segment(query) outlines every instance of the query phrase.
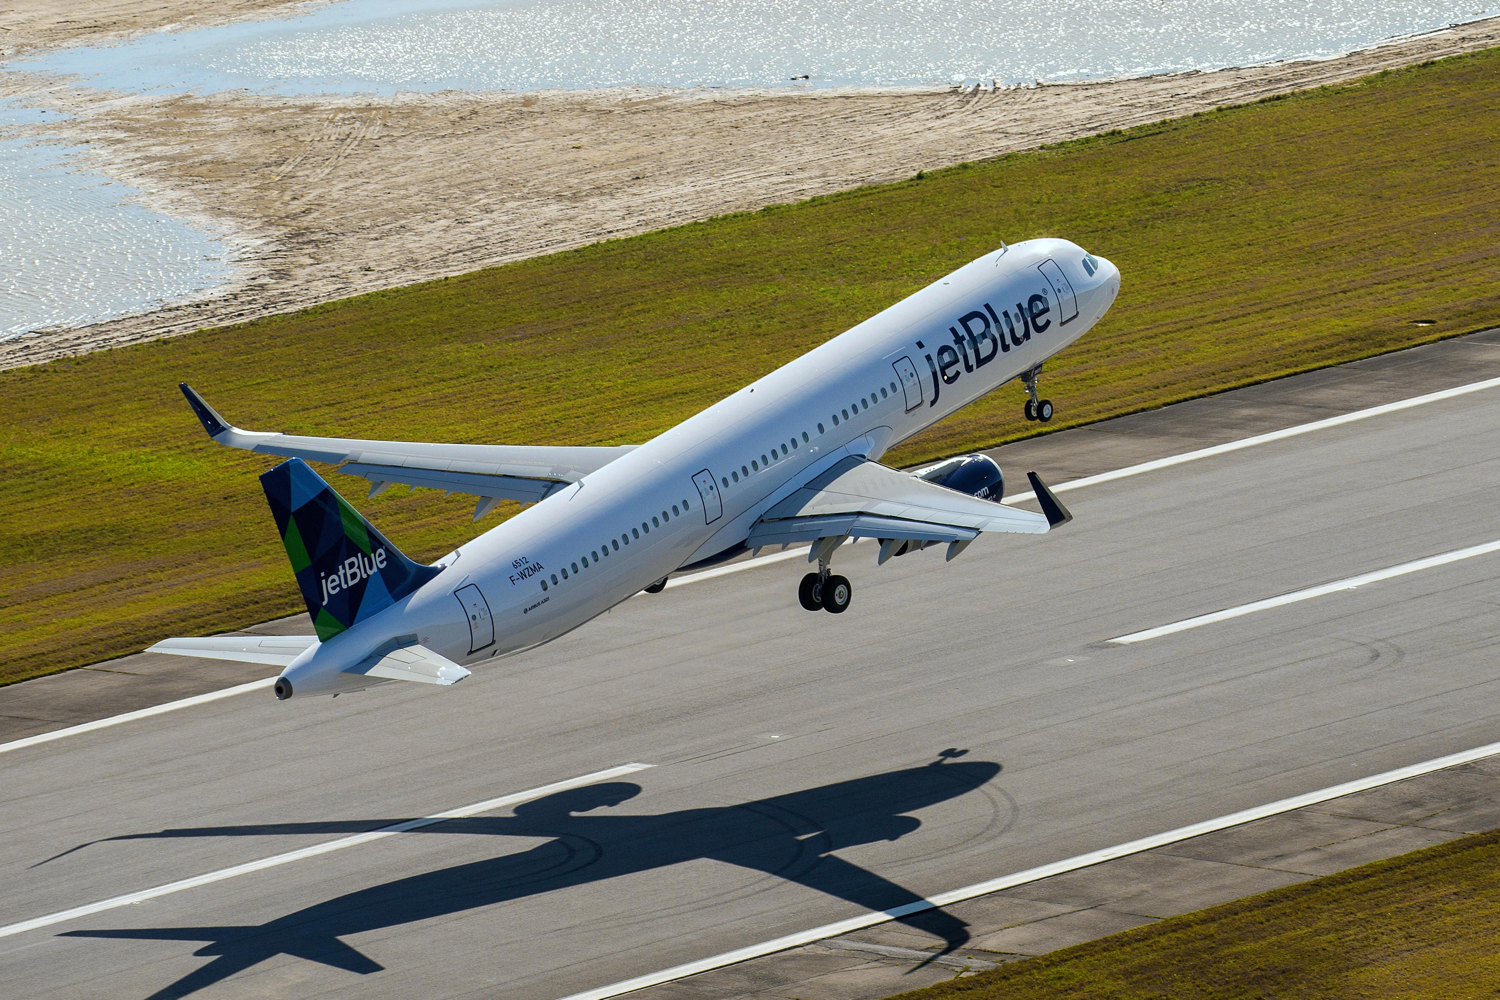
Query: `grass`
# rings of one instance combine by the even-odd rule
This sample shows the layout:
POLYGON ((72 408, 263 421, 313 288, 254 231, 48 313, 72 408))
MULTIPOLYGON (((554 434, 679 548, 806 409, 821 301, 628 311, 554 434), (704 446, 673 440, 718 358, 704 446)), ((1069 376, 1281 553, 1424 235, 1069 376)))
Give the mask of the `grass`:
POLYGON ((1261 1000, 1272 997, 1421 998, 1449 1000, 1500 994, 1500 957, 1494 945, 1500 930, 1500 830, 1465 838, 1315 880, 1152 924, 978 975, 911 992, 892 1000, 1168 1000, 1261 1000))
MULTIPOLYGON (((926 174, 922 178, 699 223, 235 326, 0 374, 0 683, 131 652, 163 636, 230 629, 300 609, 255 477, 269 462, 209 443, 174 388, 187 379, 232 420, 257 430, 476 442, 613 444, 642 441, 1005 240, 1060 234, 1113 259, 1124 272, 1120 300, 1103 323, 1051 365, 1043 382, 1065 427, 1500 323, 1500 49, 1325 89, 926 174)), ((348 479, 354 501, 411 555, 432 558, 475 534, 468 501, 427 492, 365 500, 348 479)), ((1020 417, 1021 392, 1007 388, 937 426, 890 457, 903 463, 1035 433, 1020 417)))

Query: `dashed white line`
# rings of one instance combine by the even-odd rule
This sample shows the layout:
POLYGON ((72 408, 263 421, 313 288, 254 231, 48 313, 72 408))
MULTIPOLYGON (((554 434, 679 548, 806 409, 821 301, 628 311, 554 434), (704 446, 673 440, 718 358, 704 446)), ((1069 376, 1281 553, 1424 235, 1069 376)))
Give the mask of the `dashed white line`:
POLYGON ((1339 592, 1353 590, 1359 587, 1500 551, 1500 540, 1490 542, 1416 560, 1390 567, 1202 615, 1113 638, 1107 641, 1118 644, 1133 644, 1227 620, 1339 592))
POLYGON ((452 819, 469 817, 571 789, 637 772, 654 766, 641 763, 632 763, 483 801, 444 812, 410 820, 390 826, 222 869, 178 881, 0 927, 1 938, 130 905, 302 860, 369 843, 452 819))
POLYGON ((1491 744, 1266 804, 982 882, 883 911, 864 914, 656 972, 568 996, 563 1000, 604 1000, 778 952, 861 930, 915 913, 946 906, 1244 824, 1369 789, 1500 754, 1500 742, 1491 744))

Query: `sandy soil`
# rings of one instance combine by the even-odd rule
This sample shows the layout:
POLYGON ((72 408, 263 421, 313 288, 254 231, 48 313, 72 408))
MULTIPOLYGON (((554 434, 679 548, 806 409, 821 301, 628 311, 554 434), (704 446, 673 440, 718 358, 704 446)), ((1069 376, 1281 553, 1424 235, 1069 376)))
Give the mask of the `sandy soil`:
POLYGON ((86 0, 13 0, 0 10, 0 60, 37 49, 82 44, 101 44, 149 32, 170 29, 183 29, 264 17, 283 16, 297 9, 328 0, 86 0))
POLYGON ((88 165, 140 187, 146 204, 216 226, 240 249, 242 278, 209 299, 75 330, 50 331, 0 344, 0 369, 240 320, 721 214, 909 176, 933 168, 1352 78, 1389 68, 1500 44, 1500 17, 1378 47, 1340 59, 1111 82, 992 91, 548 92, 521 95, 457 93, 376 98, 280 98, 239 94, 171 97, 107 94, 13 73, 0 73, 0 91, 69 112, 76 117, 48 130, 89 146, 88 165))

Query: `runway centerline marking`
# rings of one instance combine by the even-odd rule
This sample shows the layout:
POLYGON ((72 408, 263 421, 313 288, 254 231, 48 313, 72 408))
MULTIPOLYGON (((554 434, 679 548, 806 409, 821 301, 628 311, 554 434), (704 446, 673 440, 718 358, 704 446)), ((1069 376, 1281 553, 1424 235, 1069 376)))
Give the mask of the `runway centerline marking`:
MULTIPOLYGON (((1500 378, 1491 378, 1245 438, 1058 484, 1052 487, 1054 492, 1065 492, 1126 478, 1355 422, 1500 386, 1500 378)), ((243 693, 273 684, 274 676, 227 689, 0 744, 0 753, 32 746, 243 693)), ((797 548, 672 579, 666 585, 667 589, 718 578, 803 556, 806 548, 797 548)), ((1035 498, 1030 491, 1004 497, 1003 502, 1012 503, 1035 498)))
POLYGON ((1110 639, 1114 644, 1133 644, 1227 620, 1332 594, 1356 589, 1363 586, 1500 551, 1500 540, 1490 542, 1420 559, 1272 597, 1189 618, 1110 639))
POLYGON ((950 905, 1154 849, 1384 785, 1500 754, 1500 742, 1491 744, 1292 797, 985 881, 882 911, 864 914, 599 988, 572 994, 562 1000, 604 1000, 881 924, 909 915, 950 905))
POLYGON ((165 896, 201 886, 366 844, 449 820, 469 817, 564 791, 648 769, 655 765, 640 763, 631 763, 483 801, 444 812, 405 821, 394 825, 237 865, 159 886, 0 927, 1 938, 165 896))

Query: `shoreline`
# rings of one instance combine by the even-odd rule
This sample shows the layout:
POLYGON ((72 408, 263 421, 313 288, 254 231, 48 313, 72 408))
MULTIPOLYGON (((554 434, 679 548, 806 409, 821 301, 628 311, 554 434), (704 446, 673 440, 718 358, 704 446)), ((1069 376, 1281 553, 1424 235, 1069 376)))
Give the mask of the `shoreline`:
POLYGON ((436 279, 609 239, 911 177, 916 173, 1307 89, 1500 44, 1500 17, 1399 39, 1337 58, 1103 81, 994 89, 816 88, 794 91, 710 89, 436 93, 373 97, 289 97, 243 93, 123 95, 67 85, 30 74, 0 70, 0 95, 72 116, 31 130, 84 148, 76 163, 135 187, 139 204, 209 229, 235 247, 238 279, 193 300, 88 326, 30 334, 0 343, 0 370, 287 312, 353 295, 436 279))

